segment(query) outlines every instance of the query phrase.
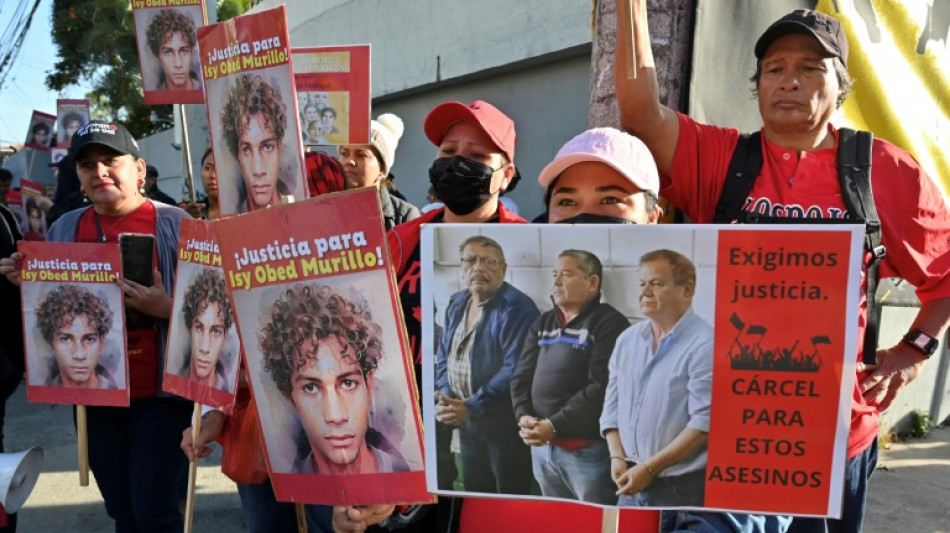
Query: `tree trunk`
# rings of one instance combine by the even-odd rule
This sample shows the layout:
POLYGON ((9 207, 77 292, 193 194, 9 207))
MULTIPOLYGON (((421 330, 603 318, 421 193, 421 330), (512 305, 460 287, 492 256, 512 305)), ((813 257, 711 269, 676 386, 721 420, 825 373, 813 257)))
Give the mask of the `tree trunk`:
MULTIPOLYGON (((651 35, 659 85, 660 100, 671 109, 686 111, 691 54, 692 32, 696 0, 647 0, 651 35)), ((588 128, 606 126, 619 127, 619 113, 616 102, 614 79, 614 69, 616 38, 616 2, 612 0, 597 0, 595 31, 593 42, 588 128)))

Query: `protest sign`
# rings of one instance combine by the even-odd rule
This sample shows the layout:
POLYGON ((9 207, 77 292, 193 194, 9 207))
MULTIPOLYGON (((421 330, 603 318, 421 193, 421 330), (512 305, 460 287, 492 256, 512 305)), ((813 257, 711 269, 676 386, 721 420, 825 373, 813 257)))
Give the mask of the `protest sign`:
POLYGON ((21 289, 27 376, 27 399, 32 402, 108 406, 125 406, 129 405, 128 369, 123 296, 115 281, 121 265, 118 246, 111 244, 32 242, 20 242, 17 250, 26 256, 21 267, 22 284, 21 289))
POLYGON ((224 22, 199 28, 198 33, 202 69, 206 87, 206 103, 219 186, 219 203, 222 214, 244 213, 264 207, 278 205, 289 198, 298 201, 309 197, 305 182, 305 169, 296 108, 285 5, 233 18, 224 22))
POLYGON ((240 345, 229 296, 225 285, 220 255, 214 235, 212 222, 187 218, 181 222, 174 300, 170 322, 163 390, 229 413, 234 403, 240 358, 240 345))
POLYGON ((85 99, 57 99, 57 147, 68 149, 73 135, 77 130, 89 122, 89 102, 85 99))
POLYGON ((304 144, 309 145, 348 144, 370 144, 370 45, 352 45, 346 46, 311 47, 291 48, 297 99, 297 104, 304 144))
POLYGON ((365 189, 339 193, 217 221, 214 226, 242 343, 247 376, 261 420, 266 459, 277 500, 338 505, 429 502, 422 463, 421 428, 417 401, 413 392, 413 373, 408 354, 376 190, 365 189))
MULTIPOLYGON (((765 229, 743 226, 531 226, 489 225, 431 225, 423 228, 421 256, 423 283, 423 394, 428 488, 441 494, 501 494, 531 499, 531 455, 558 465, 564 448, 597 457, 575 490, 587 504, 605 506, 683 507, 751 513, 836 516, 840 513, 851 395, 857 358, 857 320, 864 229, 856 226, 787 226, 765 229), (588 251, 601 262, 600 299, 624 318, 611 341, 607 370, 589 354, 589 368, 559 375, 544 354, 593 353, 603 333, 581 313, 565 325, 551 303, 571 295, 561 264, 566 250, 588 251), (516 339, 513 358, 490 365, 479 348, 510 332, 519 315, 507 315, 496 330, 491 312, 516 299, 517 291, 544 315, 516 339), (485 446, 506 447, 510 456, 526 453, 528 480, 510 479, 512 467, 491 479, 499 486, 527 486, 523 492, 505 492, 479 485, 486 473, 464 471, 485 446), (618 501, 610 470, 634 472, 651 468, 660 450, 679 437, 694 439, 697 450, 647 476, 647 484, 618 501), (501 284, 481 313, 468 363, 459 361, 458 325, 471 296, 493 282, 501 284), (524 436, 524 416, 550 421, 556 433, 549 441, 529 447, 524 436), (459 428, 446 414, 453 401, 464 400, 469 416, 459 428), (479 431, 480 413, 492 410, 491 426, 507 428, 506 432, 479 431), (463 471, 454 472, 455 456, 449 443, 456 428, 463 471), (497 243, 504 257, 495 257, 485 237, 497 243), (511 402, 493 394, 493 390, 511 390, 511 402), (627 464, 614 464, 621 455, 627 464)), ((544 498, 574 500, 568 493, 547 494, 544 498)))
POLYGON ((145 103, 150 105, 165 104, 204 103, 199 57, 200 53, 195 30, 208 22, 203 0, 131 0, 132 11, 145 103))
POLYGON ((24 240, 31 241, 44 241, 46 237, 46 230, 47 230, 45 214, 39 204, 39 198, 44 197, 44 186, 39 183, 25 179, 20 179, 20 187, 22 207, 21 213, 24 240))
POLYGON ((56 116, 34 110, 31 118, 29 130, 27 134, 24 147, 47 151, 52 141, 54 128, 56 121, 56 116))

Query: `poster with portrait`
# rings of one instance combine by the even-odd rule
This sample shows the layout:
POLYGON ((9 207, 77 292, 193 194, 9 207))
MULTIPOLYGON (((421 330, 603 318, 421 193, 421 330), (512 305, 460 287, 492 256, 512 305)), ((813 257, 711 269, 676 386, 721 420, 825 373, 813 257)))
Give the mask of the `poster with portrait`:
POLYGON ((182 220, 179 238, 178 259, 172 311, 168 337, 163 390, 229 413, 233 406, 237 387, 240 358, 240 344, 231 303, 224 280, 220 253, 215 239, 212 222, 198 219, 182 220))
POLYGON ((106 406, 129 406, 128 366, 123 296, 115 281, 121 267, 119 248, 116 244, 31 242, 18 242, 18 249, 25 257, 21 266, 21 301, 23 313, 27 392, 27 401, 43 403, 106 406))
POLYGON ((370 58, 370 45, 359 45, 291 48, 299 114, 304 145, 370 144, 370 58))
POLYGON ((30 122, 30 124, 24 144, 25 147, 39 150, 48 151, 53 138, 54 127, 56 122, 56 116, 38 111, 34 109, 30 122))
POLYGON ((89 102, 87 99, 57 99, 57 107, 56 146, 60 148, 69 148, 72 137, 75 132, 90 121, 89 102))
POLYGON ((303 150, 300 136, 286 17, 286 7, 282 5, 274 8, 236 17, 198 30, 212 148, 214 153, 219 186, 219 203, 222 214, 237 214, 308 198, 303 150))
POLYGON ((131 0, 132 10, 145 104, 151 105, 166 104, 204 103, 203 86, 199 57, 200 53, 197 41, 197 28, 208 24, 204 0, 131 0))
POLYGON ((44 186, 40 183, 24 179, 20 179, 21 204, 22 204, 20 213, 22 222, 21 227, 23 231, 24 240, 31 241, 45 241, 47 228, 45 211, 41 208, 41 198, 44 197, 44 186))
POLYGON ((850 407, 857 354, 857 317, 864 232, 860 226, 776 226, 648 225, 424 225, 422 232, 422 390, 428 489, 439 494, 554 499, 600 506, 712 509, 744 513, 836 516, 840 515, 850 407), (582 463, 586 474, 565 480, 545 472, 570 469, 582 463), (675 440, 684 446, 674 462, 659 453, 675 440))
POLYGON ((277 500, 338 505, 433 502, 425 487, 419 409, 414 390, 413 375, 376 192, 366 189, 321 196, 310 200, 216 221, 215 228, 226 279, 242 340, 247 377, 261 419, 265 456, 277 500))

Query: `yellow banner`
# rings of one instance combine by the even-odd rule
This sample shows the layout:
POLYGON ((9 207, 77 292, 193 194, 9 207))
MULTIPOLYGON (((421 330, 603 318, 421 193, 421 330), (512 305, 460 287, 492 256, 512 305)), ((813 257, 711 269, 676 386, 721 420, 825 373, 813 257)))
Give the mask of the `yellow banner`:
POLYGON ((950 43, 950 28, 947 23, 950 18, 950 3, 930 0, 871 0, 859 9, 849 0, 819 0, 816 9, 834 16, 840 20, 848 37, 850 51, 848 65, 850 74, 855 81, 852 94, 842 107, 845 121, 853 127, 873 131, 876 136, 888 140, 913 154, 927 172, 942 188, 945 194, 950 194, 950 43))

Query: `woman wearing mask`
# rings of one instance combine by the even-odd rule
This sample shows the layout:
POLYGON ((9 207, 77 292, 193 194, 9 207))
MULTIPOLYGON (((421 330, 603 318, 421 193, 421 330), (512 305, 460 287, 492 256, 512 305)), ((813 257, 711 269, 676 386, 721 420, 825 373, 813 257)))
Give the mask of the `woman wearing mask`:
POLYGON ((404 125, 400 118, 392 114, 383 114, 371 122, 370 145, 344 145, 339 147, 338 156, 344 172, 346 188, 377 187, 379 194, 381 207, 386 230, 420 216, 419 210, 411 204, 391 194, 391 182, 386 178, 393 165, 397 144, 404 130, 404 125))

